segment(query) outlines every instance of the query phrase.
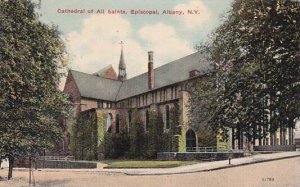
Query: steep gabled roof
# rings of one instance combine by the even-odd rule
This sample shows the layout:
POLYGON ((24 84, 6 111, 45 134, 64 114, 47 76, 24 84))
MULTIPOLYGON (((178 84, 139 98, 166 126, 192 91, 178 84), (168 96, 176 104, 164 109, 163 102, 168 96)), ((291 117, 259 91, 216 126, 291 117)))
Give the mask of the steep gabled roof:
MULTIPOLYGON (((180 82, 184 81, 189 79, 189 72, 193 70, 197 70, 204 74, 213 68, 212 67, 209 62, 205 60, 204 55, 198 52, 192 54, 174 61, 154 69, 154 89, 160 88, 180 82)), ((123 83, 116 100, 121 100, 132 96, 141 94, 149 91, 148 88, 148 72, 132 78, 124 82, 123 83)))
POLYGON ((94 75, 84 73, 72 70, 71 69, 69 73, 71 73, 75 81, 81 95, 83 97, 98 99, 111 101, 115 101, 117 94, 122 83, 122 82, 105 78, 94 75))
MULTIPOLYGON (((73 76, 80 93, 82 97, 86 97, 91 98, 112 101, 117 101, 121 100, 137 95, 148 92, 148 77, 147 72, 127 80, 123 82, 115 80, 108 79, 94 75, 83 73, 76 71, 70 70, 73 76)), ((213 69, 212 68, 211 63, 205 60, 204 56, 199 52, 197 52, 192 54, 169 63, 154 69, 154 89, 156 89, 170 85, 190 79, 189 74, 191 70, 197 70, 204 74, 213 69)))

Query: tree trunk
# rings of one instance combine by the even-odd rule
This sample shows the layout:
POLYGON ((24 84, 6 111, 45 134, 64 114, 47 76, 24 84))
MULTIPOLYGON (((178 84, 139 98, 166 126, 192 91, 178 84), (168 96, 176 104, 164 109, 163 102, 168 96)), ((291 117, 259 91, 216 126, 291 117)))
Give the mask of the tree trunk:
POLYGON ((232 128, 232 149, 235 149, 235 128, 232 128))
POLYGON ((292 127, 287 128, 289 129, 289 145, 292 145, 293 144, 292 139, 292 134, 293 132, 292 127))
POLYGON ((13 169, 14 158, 13 157, 9 157, 9 168, 8 175, 8 179, 9 181, 12 177, 12 173, 13 169))
POLYGON ((294 130, 295 129, 291 128, 291 143, 293 146, 294 142, 294 130))
POLYGON ((274 134, 274 144, 275 146, 278 145, 277 136, 277 131, 275 131, 274 134))
POLYGON ((242 130, 240 133, 240 149, 244 149, 244 135, 242 130))
POLYGON ((259 146, 263 145, 262 144, 262 127, 263 126, 259 125, 259 146))
POLYGON ((238 149, 242 149, 241 142, 241 131, 239 127, 237 127, 237 131, 236 134, 237 132, 238 145, 238 149))

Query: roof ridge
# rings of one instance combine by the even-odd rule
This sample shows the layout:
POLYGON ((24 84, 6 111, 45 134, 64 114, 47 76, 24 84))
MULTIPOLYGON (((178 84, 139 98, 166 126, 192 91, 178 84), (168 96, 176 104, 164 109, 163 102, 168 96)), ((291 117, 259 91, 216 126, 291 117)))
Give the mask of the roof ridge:
POLYGON ((70 69, 70 71, 74 71, 79 73, 91 76, 103 79, 105 79, 117 82, 121 82, 123 81, 112 79, 111 79, 104 77, 91 74, 79 71, 70 69))
MULTIPOLYGON (((170 62, 164 64, 160 66, 153 69, 154 71, 158 69, 171 64, 176 62, 177 61, 181 60, 182 59, 193 55, 197 53, 201 53, 198 51, 196 52, 195 52, 186 56, 179 58, 170 62)), ((141 74, 140 74, 130 78, 131 79, 127 79, 125 82, 138 77, 148 73, 149 72, 145 72, 141 74)))

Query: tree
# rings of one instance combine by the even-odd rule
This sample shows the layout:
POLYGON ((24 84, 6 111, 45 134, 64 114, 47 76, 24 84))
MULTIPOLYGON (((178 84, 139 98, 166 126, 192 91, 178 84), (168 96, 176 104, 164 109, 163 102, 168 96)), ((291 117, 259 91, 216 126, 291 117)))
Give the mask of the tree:
POLYGON ((64 45, 55 26, 48 26, 40 22, 34 10, 35 6, 30 0, 0 0, 0 7, 0 73, 0 129, 1 133, 0 140, 0 156, 8 157, 10 165, 8 179, 12 178, 12 169, 14 158, 18 156, 32 156, 41 152, 46 148, 52 148, 55 142, 61 140, 62 136, 62 126, 58 121, 58 119, 67 115, 69 110, 69 103, 66 96, 58 90, 58 85, 63 69, 66 65, 66 54, 64 45))
POLYGON ((218 92, 216 82, 216 73, 210 72, 204 76, 197 80, 191 82, 187 85, 190 95, 188 107, 189 109, 189 122, 191 127, 196 130, 199 144, 201 146, 216 146, 216 133, 218 129, 218 126, 212 123, 210 123, 218 105, 218 92))
POLYGON ((235 0, 222 25, 218 27, 211 37, 211 41, 205 48, 210 56, 209 60, 213 61, 218 68, 216 69, 222 87, 219 91, 219 97, 220 101, 219 105, 216 109, 211 122, 217 124, 221 127, 228 127, 237 129, 238 132, 236 137, 243 135, 247 137, 250 148, 257 137, 261 142, 261 138, 265 136, 267 132, 274 132, 279 128, 293 128, 296 120, 300 115, 299 91, 300 89, 300 68, 299 64, 300 38, 300 9, 299 2, 286 0, 274 0, 270 1, 260 0, 246 1, 248 0, 235 0))

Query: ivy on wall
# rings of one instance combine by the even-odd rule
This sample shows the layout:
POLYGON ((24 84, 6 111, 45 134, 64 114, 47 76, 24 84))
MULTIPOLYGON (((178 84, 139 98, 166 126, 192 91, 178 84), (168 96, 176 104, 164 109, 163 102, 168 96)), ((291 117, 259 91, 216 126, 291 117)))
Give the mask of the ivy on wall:
POLYGON ((98 113, 97 116, 97 145, 98 159, 102 159, 104 158, 105 146, 104 148, 105 141, 106 125, 106 115, 103 113, 98 113))
POLYGON ((129 147, 129 137, 127 132, 121 131, 121 132, 117 134, 107 133, 105 134, 103 148, 104 146, 104 157, 106 158, 110 158, 114 159, 122 157, 126 157, 128 153, 129 147))
POLYGON ((138 120, 138 112, 136 109, 131 111, 131 119, 129 127, 129 151, 127 156, 130 158, 142 158, 143 156, 145 142, 146 140, 145 135, 145 131, 144 127, 138 120))
POLYGON ((86 160, 90 160, 108 158, 118 158, 122 157, 133 158, 156 158, 157 152, 185 152, 185 134, 186 130, 180 121, 179 107, 176 105, 170 109, 170 124, 169 129, 164 130, 164 124, 161 113, 155 107, 148 110, 148 128, 146 132, 145 127, 138 119, 139 113, 136 109, 131 111, 131 119, 128 132, 123 128, 119 134, 114 134, 106 132, 106 113, 98 113, 94 110, 87 111, 80 114, 77 119, 72 132, 73 140, 72 151, 76 158, 86 160))
POLYGON ((179 107, 179 106, 175 104, 175 105, 170 111, 171 129, 172 130, 168 133, 171 134, 172 140, 171 139, 172 144, 171 145, 171 149, 169 146, 169 150, 172 152, 185 152, 186 150, 186 129, 183 124, 182 121, 184 121, 180 118, 179 107))
POLYGON ((86 160, 93 160, 97 159, 97 144, 98 140, 97 127, 97 119, 96 112, 90 111, 86 111, 79 114, 74 125, 72 129, 72 138, 73 140, 71 146, 71 150, 73 154, 77 159, 86 160))

